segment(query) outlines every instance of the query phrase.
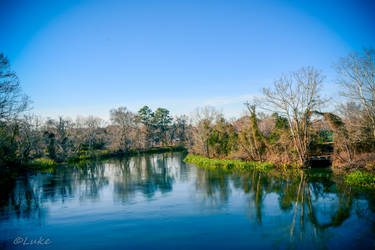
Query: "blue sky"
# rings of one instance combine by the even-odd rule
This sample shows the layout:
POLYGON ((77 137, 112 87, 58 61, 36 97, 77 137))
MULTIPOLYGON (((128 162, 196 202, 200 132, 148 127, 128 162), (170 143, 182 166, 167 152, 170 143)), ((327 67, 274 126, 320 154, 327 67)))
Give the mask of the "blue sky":
POLYGON ((303 66, 310 65, 322 70, 327 76, 324 91, 326 95, 336 95, 337 89, 334 80, 333 63, 353 50, 374 46, 375 1, 174 1, 62 1, 0 0, 0 51, 8 56, 21 81, 23 88, 33 101, 34 112, 46 116, 57 116, 96 115, 107 119, 110 108, 125 106, 134 111, 147 104, 153 108, 165 107, 175 114, 189 113, 199 106, 212 105, 222 109, 227 116, 238 116, 242 113, 244 101, 260 93, 261 88, 269 86, 281 73, 295 70, 303 66))

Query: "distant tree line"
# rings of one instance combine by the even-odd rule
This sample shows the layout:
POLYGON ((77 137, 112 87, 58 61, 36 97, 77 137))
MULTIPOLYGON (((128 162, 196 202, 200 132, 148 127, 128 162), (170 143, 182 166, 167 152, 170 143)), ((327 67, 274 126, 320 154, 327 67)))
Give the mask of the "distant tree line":
POLYGON ((154 111, 147 106, 142 107, 138 112, 133 112, 124 107, 110 110, 110 121, 106 122, 97 116, 79 117, 75 120, 60 117, 56 119, 44 119, 28 113, 29 99, 22 92, 18 78, 11 69, 7 57, 0 55, 0 164, 21 164, 37 158, 48 158, 58 162, 93 154, 101 150, 119 153, 168 146, 183 146, 191 152, 213 158, 236 158, 257 161, 269 161, 277 163, 294 163, 298 165, 306 165, 312 157, 327 154, 331 155, 335 165, 365 165, 374 169, 375 155, 375 69, 374 65, 375 51, 371 49, 365 49, 361 52, 354 52, 338 61, 336 68, 338 75, 337 79, 344 102, 337 103, 321 96, 325 76, 313 67, 305 67, 293 72, 283 75, 275 81, 272 87, 263 89, 263 96, 245 103, 247 113, 238 119, 227 120, 223 114, 212 107, 198 108, 191 117, 186 116, 172 117, 168 109, 159 108, 154 111))
POLYGON ((168 109, 160 108, 153 111, 146 105, 136 113, 131 112, 125 106, 110 110, 110 121, 106 122, 102 118, 92 116, 84 117, 78 117, 74 120, 61 117, 57 119, 43 119, 28 112, 30 104, 28 97, 22 93, 19 80, 16 75, 11 69, 8 59, 2 53, 0 55, 0 165, 12 164, 21 165, 34 159, 45 158, 58 162, 62 162, 74 159, 84 159, 103 151, 124 154, 130 151, 141 151, 156 147, 184 146, 187 134, 188 120, 187 116, 172 117, 168 109))

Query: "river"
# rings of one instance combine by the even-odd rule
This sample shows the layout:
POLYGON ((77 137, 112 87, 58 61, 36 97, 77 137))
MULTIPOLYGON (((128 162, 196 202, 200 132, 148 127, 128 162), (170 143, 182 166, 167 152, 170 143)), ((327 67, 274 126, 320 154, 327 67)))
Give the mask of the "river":
POLYGON ((231 172, 219 170, 207 170, 183 162, 185 154, 181 152, 144 155, 129 158, 87 162, 78 166, 71 165, 61 166, 47 171, 30 173, 18 177, 16 181, 1 181, 0 186, 0 248, 9 249, 201 249, 286 249, 294 248, 303 249, 375 249, 375 199, 374 194, 353 190, 344 183, 342 179, 334 175, 328 170, 316 170, 299 174, 291 175, 253 171, 247 172, 231 172))

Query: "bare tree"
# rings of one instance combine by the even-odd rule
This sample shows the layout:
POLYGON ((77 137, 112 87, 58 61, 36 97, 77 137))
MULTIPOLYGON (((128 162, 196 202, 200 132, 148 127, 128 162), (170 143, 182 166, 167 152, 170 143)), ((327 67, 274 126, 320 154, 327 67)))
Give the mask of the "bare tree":
POLYGON ((340 59, 339 63, 336 65, 336 69, 339 75, 338 81, 339 85, 343 88, 342 95, 351 101, 361 105, 365 113, 365 117, 370 124, 373 136, 375 139, 375 61, 375 50, 371 49, 364 49, 361 53, 357 52, 353 52, 346 57, 340 59))
POLYGON ((29 102, 27 96, 22 93, 18 77, 14 72, 10 70, 10 66, 8 58, 1 54, 0 55, 0 121, 8 120, 15 117, 20 113, 26 110, 29 102))
POLYGON ((276 112, 287 118, 291 135, 293 139, 294 148, 297 154, 300 164, 304 164, 307 159, 308 146, 310 138, 309 132, 310 120, 312 112, 321 108, 325 101, 321 98, 319 93, 324 79, 320 71, 317 70, 312 67, 306 67, 294 72, 282 76, 274 82, 273 88, 263 88, 265 108, 273 112, 276 112))
POLYGON ((90 150, 93 150, 97 145, 102 144, 103 144, 103 139, 101 135, 100 137, 101 132, 100 129, 103 128, 104 124, 104 120, 98 117, 90 116, 88 116, 84 121, 84 123, 86 127, 86 140, 88 144, 90 150))
MULTIPOLYGON (((4 162, 17 162, 20 158, 20 151, 18 147, 17 140, 19 133, 20 124, 17 118, 23 112, 27 109, 29 101, 27 96, 22 93, 19 81, 17 75, 11 70, 9 61, 7 57, 0 53, 0 164, 4 162)), ((30 148, 25 147, 21 155, 24 151, 27 156, 30 148)))
POLYGON ((116 109, 112 109, 110 112, 110 119, 112 123, 120 128, 120 148, 124 150, 128 150, 129 141, 130 137, 129 136, 131 128, 134 127, 134 123, 135 115, 125 107, 120 107, 116 109))
POLYGON ((196 125, 193 131, 194 143, 193 148, 193 152, 200 154, 204 154, 206 156, 210 157, 209 145, 208 140, 209 134, 214 124, 222 115, 222 114, 212 107, 208 106, 207 107, 201 108, 196 109, 193 115, 193 121, 196 125))
POLYGON ((23 118, 18 120, 17 122, 19 129, 17 139, 18 147, 17 145, 18 150, 18 154, 21 161, 26 161, 30 159, 30 158, 39 157, 43 155, 43 149, 42 132, 41 128, 42 124, 42 119, 35 115, 25 115, 23 118))

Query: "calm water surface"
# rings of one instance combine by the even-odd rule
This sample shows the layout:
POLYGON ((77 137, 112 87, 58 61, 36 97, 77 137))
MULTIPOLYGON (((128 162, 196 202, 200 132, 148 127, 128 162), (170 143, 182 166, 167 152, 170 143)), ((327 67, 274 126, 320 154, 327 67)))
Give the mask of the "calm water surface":
POLYGON ((215 170, 207 170, 183 163, 184 153, 167 153, 89 163, 83 166, 64 166, 46 173, 30 174, 13 182, 1 183, 0 210, 0 248, 35 249, 245 249, 287 249, 291 248, 306 249, 325 248, 332 249, 375 249, 375 198, 373 194, 360 193, 347 187, 343 181, 327 172, 312 172, 294 177, 260 173, 255 171, 244 173, 231 173, 215 170), (50 240, 49 244, 23 245, 39 238, 50 240))

